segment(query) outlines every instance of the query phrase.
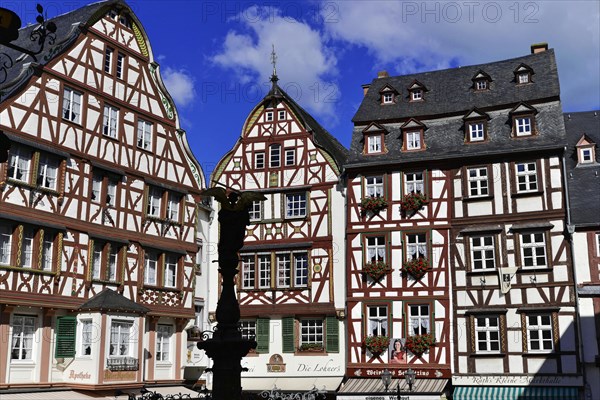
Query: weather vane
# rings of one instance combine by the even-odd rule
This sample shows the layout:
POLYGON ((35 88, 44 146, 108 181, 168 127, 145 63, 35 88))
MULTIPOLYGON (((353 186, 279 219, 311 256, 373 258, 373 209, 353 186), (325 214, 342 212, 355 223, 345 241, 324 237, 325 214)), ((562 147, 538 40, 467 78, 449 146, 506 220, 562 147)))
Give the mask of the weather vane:
POLYGON ((273 43, 272 45, 271 62, 273 66, 273 76, 275 76, 277 75, 276 68, 277 56, 275 52, 275 48, 273 43))

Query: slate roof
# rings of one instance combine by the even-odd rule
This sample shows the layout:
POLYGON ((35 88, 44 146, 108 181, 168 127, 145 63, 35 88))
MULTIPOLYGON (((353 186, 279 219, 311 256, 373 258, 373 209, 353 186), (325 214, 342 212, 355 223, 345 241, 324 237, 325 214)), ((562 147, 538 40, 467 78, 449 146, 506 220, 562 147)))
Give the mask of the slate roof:
POLYGON ((553 49, 522 57, 491 63, 409 75, 374 79, 353 120, 355 125, 346 168, 360 167, 388 163, 400 163, 429 160, 453 159, 548 149, 561 149, 567 144, 559 95, 560 91, 556 64, 553 49), (538 111, 535 117, 539 135, 515 140, 510 137, 512 120, 508 112, 521 103, 532 106, 538 111), (488 122, 489 142, 466 145, 463 119, 474 107, 492 117, 488 122), (426 125, 424 140, 427 150, 415 152, 402 152, 402 132, 400 128, 411 117, 426 125), (364 139, 362 130, 371 122, 377 122, 386 129, 385 143, 388 153, 381 155, 363 155, 364 139), (423 102, 408 102, 408 88, 416 79, 428 88, 423 102), (521 63, 533 68, 532 84, 516 85, 514 71, 521 63), (381 105, 379 90, 387 84, 397 89, 400 93, 397 103, 390 105, 381 105), (491 76, 490 90, 474 92, 472 78, 481 70, 491 76))
POLYGON ((105 289, 81 305, 78 309, 80 311, 105 311, 141 314, 145 314, 151 310, 130 300, 122 295, 108 288, 105 289))
POLYGON ((275 83, 268 94, 264 97, 263 102, 269 102, 274 99, 278 101, 283 98, 288 104, 302 120, 305 129, 313 135, 313 139, 316 145, 324 149, 332 156, 340 170, 341 170, 348 157, 348 150, 332 135, 324 128, 305 110, 276 83, 275 83))
POLYGON ((589 112, 564 113, 565 126, 567 133, 568 146, 566 154, 567 181, 569 193, 571 223, 577 226, 600 225, 600 111, 587 111, 589 112), (584 134, 595 143, 596 158, 595 163, 587 165, 577 165, 578 161, 576 145, 584 134))
MULTIPOLYGON (((116 4, 129 9, 126 3, 121 0, 109 0, 93 3, 48 20, 54 22, 57 26, 55 43, 51 45, 46 43, 42 52, 36 56, 37 62, 28 56, 23 56, 20 51, 0 45, 0 53, 7 53, 14 62, 13 66, 6 70, 7 74, 5 82, 0 85, 0 91, 4 100, 23 86, 34 73, 33 65, 45 65, 71 46, 75 41, 84 27, 92 24, 109 9, 116 4)), ((37 50, 37 42, 30 41, 30 34, 39 24, 22 27, 19 31, 19 38, 11 43, 21 47, 32 50, 37 50)))

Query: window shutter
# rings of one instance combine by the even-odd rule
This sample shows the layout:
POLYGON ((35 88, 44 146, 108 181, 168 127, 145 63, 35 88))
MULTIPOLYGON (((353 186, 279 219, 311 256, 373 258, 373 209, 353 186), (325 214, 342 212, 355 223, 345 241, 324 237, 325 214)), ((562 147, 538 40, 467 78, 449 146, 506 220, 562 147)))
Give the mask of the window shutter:
POLYGON ((256 322, 256 338, 257 344, 256 351, 259 353, 269 353, 270 331, 270 320, 265 318, 258 318, 256 322))
POLYGON ((294 324, 294 317, 286 317, 282 319, 282 351, 285 353, 291 353, 295 352, 294 324))
POLYGON ((75 356, 76 348, 76 327, 77 321, 75 317, 67 316, 57 318, 56 333, 56 337, 55 358, 67 358, 75 356))
POLYGON ((335 353, 339 352, 339 324, 335 316, 326 316, 326 351, 335 353))
MULTIPOLYGON (((434 339, 436 334, 435 329, 435 311, 432 310, 431 315, 431 328, 430 333, 433 335, 434 339)), ((433 305, 429 307, 432 307, 433 309, 434 305, 433 305)))

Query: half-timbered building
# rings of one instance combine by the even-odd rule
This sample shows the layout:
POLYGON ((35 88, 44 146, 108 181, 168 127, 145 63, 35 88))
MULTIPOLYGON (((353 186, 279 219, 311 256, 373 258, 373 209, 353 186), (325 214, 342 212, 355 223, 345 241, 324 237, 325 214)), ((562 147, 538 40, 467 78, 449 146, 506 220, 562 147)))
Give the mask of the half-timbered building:
MULTIPOLYGON (((250 210, 250 223, 240 255, 240 263, 237 287, 242 316, 241 327, 243 337, 256 337, 258 347, 242 360, 248 371, 242 374, 243 390, 270 390, 276 387, 285 391, 304 391, 313 388, 330 391, 336 390, 344 374, 344 335, 343 326, 345 294, 344 287, 345 262, 341 250, 344 245, 344 196, 339 180, 341 167, 346 157, 346 149, 280 88, 274 71, 271 91, 256 105, 247 118, 238 141, 217 165, 210 184, 238 191, 259 191, 267 197, 266 201, 253 203, 250 210)), ((211 287, 217 287, 217 274, 210 273, 211 287)), ((217 224, 213 224, 211 237, 218 238, 217 224)))
POLYGON ((564 118, 568 144, 565 160, 567 170, 568 204, 568 230, 571 240, 574 274, 577 285, 577 295, 579 303, 579 314, 581 330, 580 342, 582 357, 582 372, 584 376, 584 398, 600 398, 600 228, 600 156, 597 151, 600 140, 600 120, 599 111, 591 111, 565 114, 564 118))
MULTIPOLYGON (((181 382, 188 357, 186 328, 194 317, 193 283, 196 270, 198 203, 204 182, 201 168, 191 153, 172 100, 166 90, 144 29, 128 5, 121 1, 105 1, 92 4, 52 19, 57 28, 54 38, 35 59, 0 45, 0 53, 9 54, 15 65, 1 72, 6 73, 1 89, 0 128, 10 141, 9 158, 0 167, 0 389, 19 387, 63 387, 84 390, 140 387, 143 383, 181 382)), ((38 44, 29 38, 36 25, 21 29, 17 44, 27 49, 38 44)))

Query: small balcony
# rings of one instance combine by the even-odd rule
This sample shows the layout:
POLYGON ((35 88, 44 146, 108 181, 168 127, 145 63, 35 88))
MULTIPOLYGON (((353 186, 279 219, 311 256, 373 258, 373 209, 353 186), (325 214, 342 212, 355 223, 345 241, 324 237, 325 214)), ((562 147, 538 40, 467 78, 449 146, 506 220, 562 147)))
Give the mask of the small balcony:
POLYGON ((132 357, 119 357, 115 358, 107 358, 107 369, 111 371, 137 371, 139 368, 139 359, 132 357))

